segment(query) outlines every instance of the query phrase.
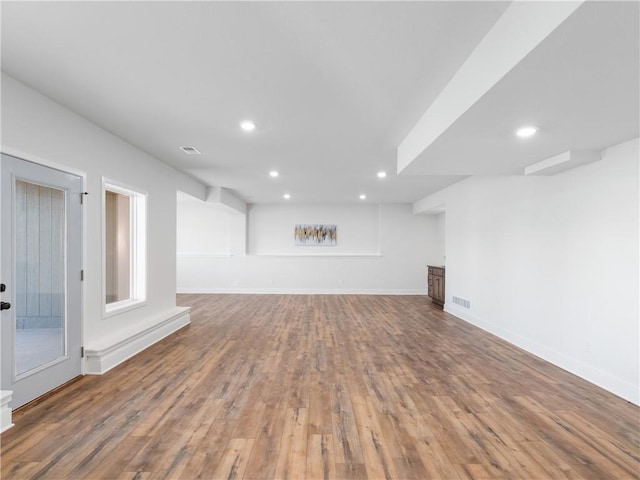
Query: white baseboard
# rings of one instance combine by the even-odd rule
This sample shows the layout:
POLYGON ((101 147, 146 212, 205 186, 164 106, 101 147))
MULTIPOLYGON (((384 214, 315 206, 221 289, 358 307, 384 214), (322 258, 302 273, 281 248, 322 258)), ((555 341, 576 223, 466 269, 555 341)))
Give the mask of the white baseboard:
POLYGON ((343 289, 291 288, 195 288, 178 288, 177 293, 194 294, 290 294, 294 295, 298 294, 303 295, 422 295, 426 295, 424 289, 353 289, 345 288, 343 289))
POLYGON ((0 433, 4 432, 13 426, 12 419, 12 410, 10 405, 12 398, 12 391, 2 390, 0 393, 0 433))
POLYGON ((509 330, 492 324, 472 315, 468 310, 451 304, 445 304, 444 311, 453 315, 496 336, 577 376, 618 396, 636 405, 640 405, 640 394, 638 386, 612 375, 580 360, 547 347, 509 330))
POLYGON ((85 347, 85 374, 103 374, 128 359, 190 323, 189 307, 177 307, 154 320, 153 324, 120 340, 112 341, 107 344, 92 345, 85 347))

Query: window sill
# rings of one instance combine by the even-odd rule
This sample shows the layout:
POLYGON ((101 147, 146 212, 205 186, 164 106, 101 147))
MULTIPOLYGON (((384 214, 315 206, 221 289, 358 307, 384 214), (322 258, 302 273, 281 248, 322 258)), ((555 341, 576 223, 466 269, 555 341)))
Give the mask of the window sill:
POLYGON ((105 305, 103 312, 103 319, 104 319, 119 315, 126 312, 143 307, 147 305, 147 300, 124 300, 124 301, 113 303, 114 304, 105 305))

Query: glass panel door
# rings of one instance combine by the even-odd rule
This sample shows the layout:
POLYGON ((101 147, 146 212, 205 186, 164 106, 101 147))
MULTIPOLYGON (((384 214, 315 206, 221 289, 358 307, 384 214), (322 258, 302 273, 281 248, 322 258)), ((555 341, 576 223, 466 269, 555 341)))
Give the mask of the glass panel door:
POLYGON ((2 299, 0 319, 0 389, 13 392, 11 407, 18 408, 81 374, 82 236, 82 177, 3 154, 0 165, 0 210, 2 218, 0 225, 0 280, 4 288, 0 295, 2 299))

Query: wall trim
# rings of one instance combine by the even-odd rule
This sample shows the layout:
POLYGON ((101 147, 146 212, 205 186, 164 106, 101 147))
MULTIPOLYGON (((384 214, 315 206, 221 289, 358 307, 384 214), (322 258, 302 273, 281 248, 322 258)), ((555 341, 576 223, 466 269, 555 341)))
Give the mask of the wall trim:
POLYGON ((0 147, 0 153, 15 157, 29 162, 34 163, 60 171, 65 173, 69 173, 81 177, 83 180, 83 186, 86 185, 87 173, 84 171, 70 167, 66 165, 56 162, 50 160, 31 153, 2 144, 0 147))
POLYGON ((356 258, 379 259, 383 257, 383 255, 379 253, 363 254, 350 253, 338 254, 265 254, 249 253, 245 256, 252 257, 260 257, 267 258, 271 257, 276 258, 323 258, 325 259, 330 258, 356 258))
POLYGON ((640 393, 635 385, 579 360, 533 341, 528 338, 474 316, 464 309, 447 303, 444 307, 444 311, 456 317, 504 340, 540 358, 622 398, 625 400, 640 406, 640 393))
POLYGON ((177 307, 159 317, 154 324, 123 339, 105 345, 85 346, 85 374, 101 375, 130 358, 190 323, 189 307, 177 307))
POLYGON ((194 252, 196 253, 180 252, 176 253, 177 258, 230 258, 234 255, 225 253, 224 254, 206 253, 202 253, 194 252))
POLYGON ((0 393, 0 433, 5 431, 14 426, 14 423, 12 423, 12 410, 10 405, 12 398, 12 391, 2 390, 0 393))
POLYGON ((192 294, 265 294, 320 295, 347 295, 351 294, 356 295, 413 295, 426 296, 424 289, 346 289, 343 288, 339 289, 297 288, 237 288, 179 288, 177 293, 192 294))

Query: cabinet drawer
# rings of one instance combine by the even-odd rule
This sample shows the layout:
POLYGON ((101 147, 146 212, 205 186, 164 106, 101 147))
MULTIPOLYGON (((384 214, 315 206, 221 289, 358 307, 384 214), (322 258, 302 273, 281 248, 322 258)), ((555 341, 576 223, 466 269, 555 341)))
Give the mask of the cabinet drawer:
POLYGON ((437 276, 441 277, 445 275, 444 269, 436 267, 429 267, 429 275, 437 276))

